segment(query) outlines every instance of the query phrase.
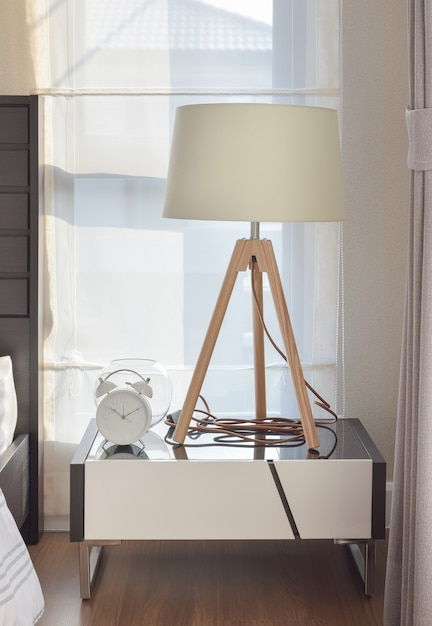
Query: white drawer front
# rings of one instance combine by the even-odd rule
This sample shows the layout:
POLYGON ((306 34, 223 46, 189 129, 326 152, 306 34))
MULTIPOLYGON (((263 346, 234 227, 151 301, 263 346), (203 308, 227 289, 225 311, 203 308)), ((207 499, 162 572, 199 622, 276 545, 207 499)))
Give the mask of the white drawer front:
POLYGON ((103 461, 86 461, 85 466, 85 540, 133 539, 293 539, 293 534, 267 462, 263 461, 164 461, 107 460, 103 461))
POLYGON ((299 532, 301 539, 320 538, 358 539, 371 538, 372 503, 372 462, 368 460, 312 460, 292 460, 276 461, 275 466, 299 532))

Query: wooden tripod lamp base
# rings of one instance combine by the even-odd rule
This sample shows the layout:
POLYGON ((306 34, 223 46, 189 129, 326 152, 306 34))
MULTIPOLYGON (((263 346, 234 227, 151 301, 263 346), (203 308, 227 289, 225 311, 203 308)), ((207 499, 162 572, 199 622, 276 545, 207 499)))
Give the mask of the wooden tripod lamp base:
MULTIPOLYGON (((193 375, 173 437, 175 442, 182 444, 185 439, 201 390, 238 273, 247 269, 252 263, 256 263, 259 274, 257 295, 258 301, 262 304, 262 273, 267 272, 270 287, 292 378, 305 438, 308 449, 313 449, 319 446, 319 442, 300 361, 271 240, 262 239, 241 239, 236 242, 234 249, 193 375)), ((255 394, 256 419, 266 418, 265 376, 263 329, 254 305, 253 329, 254 345, 255 394)))

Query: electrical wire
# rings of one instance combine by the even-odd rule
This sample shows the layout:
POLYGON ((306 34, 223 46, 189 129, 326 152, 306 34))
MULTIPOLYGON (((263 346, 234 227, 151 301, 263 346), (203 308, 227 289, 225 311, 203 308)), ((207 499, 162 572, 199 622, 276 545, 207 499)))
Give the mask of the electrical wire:
MULTIPOLYGON (((264 320, 263 314, 259 304, 255 288, 255 281, 254 277, 256 270, 256 262, 253 261, 251 270, 252 274, 252 292, 256 308, 264 331, 268 339, 273 347, 287 364, 288 362, 287 356, 279 347, 273 339, 269 332, 264 320)), ((337 414, 331 410, 331 406, 305 379, 304 382, 307 388, 318 400, 315 404, 331 414, 335 418, 329 422, 331 423, 338 420, 337 414)))

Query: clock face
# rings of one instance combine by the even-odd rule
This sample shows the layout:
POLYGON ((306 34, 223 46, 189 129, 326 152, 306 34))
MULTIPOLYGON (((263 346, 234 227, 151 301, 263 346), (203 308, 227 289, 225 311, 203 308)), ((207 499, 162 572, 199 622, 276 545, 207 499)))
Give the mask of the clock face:
POLYGON ((137 441, 143 436, 150 426, 151 420, 151 408, 149 403, 146 398, 133 390, 117 389, 109 393, 102 399, 97 408, 96 417, 97 426, 102 435, 110 442, 122 445, 127 445, 137 441))

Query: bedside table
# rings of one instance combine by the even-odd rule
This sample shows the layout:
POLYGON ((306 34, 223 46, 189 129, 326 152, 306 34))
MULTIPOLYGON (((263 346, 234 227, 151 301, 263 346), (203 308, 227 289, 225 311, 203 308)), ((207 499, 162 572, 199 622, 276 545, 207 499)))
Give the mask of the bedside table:
POLYGON ((122 540, 244 539, 255 540, 284 539, 289 540, 330 539, 349 546, 363 576, 365 594, 372 595, 374 582, 375 540, 385 538, 385 462, 360 421, 356 419, 340 419, 337 423, 318 429, 321 455, 330 455, 324 459, 310 454, 304 445, 294 447, 227 445, 215 444, 208 434, 186 439, 184 446, 175 447, 165 442, 168 427, 162 423, 144 435, 144 449, 106 444, 92 419, 71 464, 71 540, 79 545, 81 598, 88 598, 103 545, 118 543, 122 540))

